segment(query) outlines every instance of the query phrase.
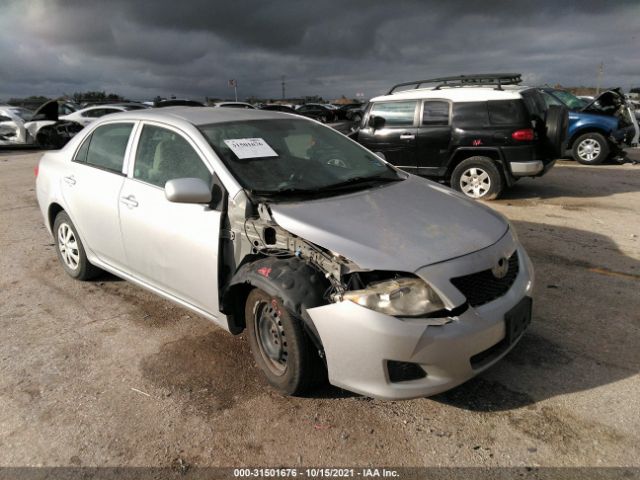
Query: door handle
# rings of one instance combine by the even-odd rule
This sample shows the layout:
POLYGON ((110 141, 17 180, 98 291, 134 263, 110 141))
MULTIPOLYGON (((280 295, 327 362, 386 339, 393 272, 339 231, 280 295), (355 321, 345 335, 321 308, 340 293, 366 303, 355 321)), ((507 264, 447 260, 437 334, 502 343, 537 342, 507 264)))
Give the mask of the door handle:
POLYGON ((131 208, 137 207, 139 205, 137 201, 133 195, 130 195, 126 197, 121 197, 121 202, 131 208))
POLYGON ((76 184, 76 180, 73 175, 69 175, 71 176, 66 176, 65 175, 64 180, 68 185, 72 186, 76 184))
POLYGON ((403 140, 411 140, 415 139, 415 135, 410 133, 404 133, 400 135, 400 139, 403 140))

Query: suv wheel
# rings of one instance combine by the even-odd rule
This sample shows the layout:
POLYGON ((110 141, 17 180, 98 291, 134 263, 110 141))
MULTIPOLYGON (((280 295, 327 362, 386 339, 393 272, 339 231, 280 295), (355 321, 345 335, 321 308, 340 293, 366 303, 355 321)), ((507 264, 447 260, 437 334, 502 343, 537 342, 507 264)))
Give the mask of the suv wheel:
POLYGON ((583 135, 582 135, 574 142, 572 152, 575 160, 582 164, 589 165, 601 164, 609 155, 609 146, 604 136, 598 133, 588 133, 583 135))
POLYGON ((486 200, 491 200, 496 198, 502 190, 503 181, 502 176, 498 168, 490 158, 477 156, 469 158, 463 161, 454 169, 451 179, 451 186, 470 198, 486 200))
POLYGON ((255 360, 265 375, 270 384, 284 394, 293 395, 306 392, 320 382, 321 362, 311 341, 304 331, 301 321, 294 317, 282 304, 281 299, 272 296, 257 288, 250 292, 246 301, 245 318, 250 346, 255 360))

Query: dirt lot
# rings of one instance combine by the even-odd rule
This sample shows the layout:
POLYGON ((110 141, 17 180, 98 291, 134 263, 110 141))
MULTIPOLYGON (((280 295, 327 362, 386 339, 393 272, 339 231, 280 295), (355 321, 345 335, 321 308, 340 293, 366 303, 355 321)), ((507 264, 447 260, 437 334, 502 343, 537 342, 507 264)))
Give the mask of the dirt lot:
POLYGON ((232 337, 205 320, 110 275, 90 283, 75 282, 64 274, 36 206, 33 172, 39 152, 0 152, 0 448, 0 466, 169 466, 177 463, 205 466, 275 465, 512 466, 640 466, 640 165, 585 167, 568 161, 559 163, 545 179, 523 180, 501 200, 489 204, 512 220, 537 269, 533 325, 517 348, 506 359, 485 374, 452 391, 436 397, 402 402, 375 401, 327 387, 312 398, 285 398, 273 392, 255 370, 245 337, 232 337))

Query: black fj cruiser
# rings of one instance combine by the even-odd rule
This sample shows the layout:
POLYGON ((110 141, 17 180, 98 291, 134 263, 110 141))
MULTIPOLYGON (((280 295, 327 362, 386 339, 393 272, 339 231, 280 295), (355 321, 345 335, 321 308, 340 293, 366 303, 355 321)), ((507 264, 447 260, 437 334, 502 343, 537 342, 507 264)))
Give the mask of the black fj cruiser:
POLYGON ((447 182, 454 188, 472 198, 489 200, 497 197, 504 188, 512 185, 518 178, 543 176, 554 164, 556 159, 561 156, 567 133, 568 118, 567 109, 558 106, 547 109, 543 118, 529 110, 517 86, 521 81, 521 74, 484 74, 422 80, 395 85, 387 94, 371 100, 358 127, 349 135, 371 150, 383 154, 387 161, 409 172, 447 182))

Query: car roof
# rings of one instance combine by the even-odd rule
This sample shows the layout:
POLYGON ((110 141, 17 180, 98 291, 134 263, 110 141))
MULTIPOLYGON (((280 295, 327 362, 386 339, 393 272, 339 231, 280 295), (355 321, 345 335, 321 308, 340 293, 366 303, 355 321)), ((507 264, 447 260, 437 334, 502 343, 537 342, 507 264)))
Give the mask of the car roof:
POLYGON ((371 102, 406 100, 433 99, 437 99, 450 100, 456 102, 471 102, 493 100, 506 100, 521 99, 519 92, 524 87, 517 90, 511 89, 498 89, 494 86, 479 87, 477 86, 464 87, 443 87, 436 89, 432 87, 399 91, 389 95, 384 95, 373 98, 371 102))
POLYGON ((118 119, 127 120, 144 120, 164 122, 171 121, 185 121, 194 125, 203 125, 236 121, 279 119, 302 119, 302 117, 276 111, 253 109, 230 109, 211 107, 191 107, 177 106, 175 107, 153 108, 141 110, 134 110, 110 115, 106 118, 110 120, 118 119))

